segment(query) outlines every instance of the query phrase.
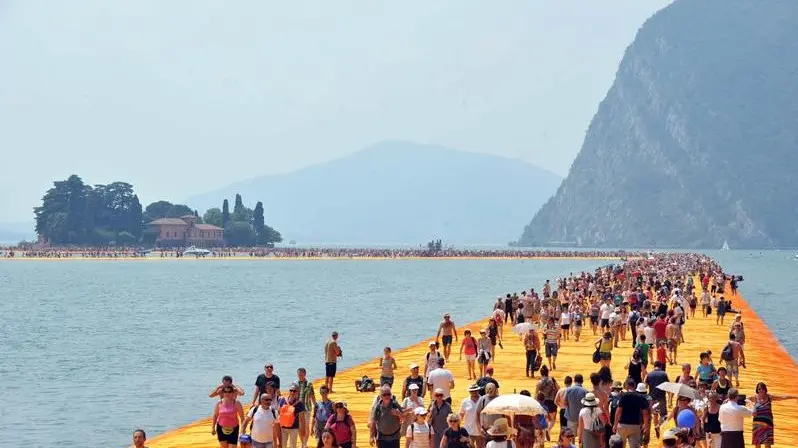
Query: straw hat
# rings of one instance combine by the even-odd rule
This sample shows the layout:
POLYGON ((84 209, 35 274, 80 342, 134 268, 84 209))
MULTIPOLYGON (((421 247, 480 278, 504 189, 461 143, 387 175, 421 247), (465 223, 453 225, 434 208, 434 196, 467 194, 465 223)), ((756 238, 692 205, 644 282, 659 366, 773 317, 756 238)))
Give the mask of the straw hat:
POLYGON ((591 407, 595 407, 599 405, 599 401, 597 399, 594 394, 589 392, 585 396, 585 398, 581 400, 581 402, 584 406, 591 407))
POLYGON ((511 428, 508 423, 507 419, 502 417, 497 419, 493 424, 487 431, 488 434, 492 436, 508 436, 516 433, 515 429, 511 428))
POLYGON ((427 414, 428 410, 423 407, 416 407, 414 410, 414 414, 418 416, 422 416, 427 414))

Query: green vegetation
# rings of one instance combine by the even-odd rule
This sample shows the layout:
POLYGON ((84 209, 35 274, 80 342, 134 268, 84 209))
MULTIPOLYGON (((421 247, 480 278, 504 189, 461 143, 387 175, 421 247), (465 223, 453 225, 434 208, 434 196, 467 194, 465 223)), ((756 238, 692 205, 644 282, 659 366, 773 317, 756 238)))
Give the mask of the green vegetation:
POLYGON ((34 208, 36 233, 47 238, 54 244, 91 245, 102 245, 115 244, 120 245, 153 244, 158 235, 156 230, 146 225, 160 218, 178 218, 188 215, 197 216, 197 222, 223 227, 228 244, 240 246, 269 245, 283 240, 279 232, 265 224, 263 204, 259 201, 253 210, 244 206, 241 196, 237 194, 234 213, 230 216, 227 198, 223 203, 223 209, 211 208, 201 217, 198 212, 183 204, 175 204, 162 200, 151 203, 143 209, 130 183, 116 182, 106 185, 86 185, 78 175, 71 175, 68 179, 56 182, 43 196, 41 205, 34 208))

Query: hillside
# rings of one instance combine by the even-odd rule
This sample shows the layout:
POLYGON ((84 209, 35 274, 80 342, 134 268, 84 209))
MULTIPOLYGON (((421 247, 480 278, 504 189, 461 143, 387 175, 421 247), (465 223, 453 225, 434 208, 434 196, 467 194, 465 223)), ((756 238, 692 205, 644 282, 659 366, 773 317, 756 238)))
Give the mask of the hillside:
POLYGON ((36 234, 34 230, 34 223, 0 223, 0 245, 7 244, 16 244, 23 240, 35 240, 36 234))
POLYGON ((525 246, 555 241, 578 241, 582 246, 719 248, 726 239, 732 248, 798 247, 798 207, 794 207, 798 185, 798 68, 798 9, 793 1, 752 2, 745 0, 678 0, 648 19, 624 55, 614 82, 590 124, 583 145, 564 182, 526 228, 519 242, 525 246))
POLYGON ((461 244, 506 243, 514 238, 527 220, 555 191, 561 180, 559 176, 521 161, 406 142, 393 141, 379 143, 348 156, 330 162, 308 167, 289 174, 262 177, 242 182, 188 199, 187 204, 200 209, 219 205, 223 199, 241 193, 245 200, 249 197, 262 198, 267 221, 283 233, 284 241, 295 240, 299 243, 351 243, 364 244, 395 243, 422 244, 433 238, 442 238, 446 243, 461 244))

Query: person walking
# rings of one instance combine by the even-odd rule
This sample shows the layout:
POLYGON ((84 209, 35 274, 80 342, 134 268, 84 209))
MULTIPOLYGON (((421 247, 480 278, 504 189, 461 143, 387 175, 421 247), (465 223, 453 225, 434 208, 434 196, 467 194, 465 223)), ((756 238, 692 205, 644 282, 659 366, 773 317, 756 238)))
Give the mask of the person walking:
POLYGON ((433 400, 429 407, 429 420, 434 432, 433 439, 433 447, 440 447, 443 435, 448 426, 448 416, 453 413, 450 403, 446 401, 445 391, 441 388, 434 389, 433 400))
POLYGON ((752 416, 752 410, 738 402, 738 391, 735 387, 729 390, 727 402, 720 406, 718 418, 721 426, 721 448, 745 448, 745 445, 743 433, 745 424, 745 419, 752 416))
POLYGON ((634 379, 628 378, 625 383, 626 392, 622 393, 618 402, 618 407, 615 414, 613 432, 618 435, 624 442, 628 442, 630 448, 639 448, 644 434, 648 429, 650 416, 648 400, 641 394, 636 391, 637 384, 634 379))
POLYGON ((379 400, 374 407, 372 413, 369 425, 370 435, 370 446, 376 445, 379 448, 399 448, 400 443, 402 411, 400 406, 393 399, 390 386, 385 385, 380 388, 379 400))
POLYGON ((756 386, 756 394, 753 399, 754 405, 752 412, 753 427, 752 428, 752 443, 756 448, 760 448, 763 444, 766 448, 770 448, 774 443, 775 436, 774 431, 774 422, 772 408, 772 402, 793 399, 798 400, 798 396, 790 395, 772 395, 768 393, 767 385, 763 382, 759 382, 756 386))
MULTIPOLYGON (((565 416, 567 421, 567 427, 576 433, 578 430, 578 425, 580 413, 584 405, 584 399, 589 392, 583 386, 583 374, 576 374, 574 377, 574 383, 565 391, 564 399, 566 406, 565 416)), ((591 394, 595 400, 595 394, 591 394)))
POLYGON ((211 433, 216 436, 221 448, 227 448, 238 444, 240 424, 245 420, 242 404, 236 399, 238 395, 236 389, 232 386, 225 386, 222 391, 223 396, 221 400, 216 403, 213 414, 212 423, 212 429, 211 433))

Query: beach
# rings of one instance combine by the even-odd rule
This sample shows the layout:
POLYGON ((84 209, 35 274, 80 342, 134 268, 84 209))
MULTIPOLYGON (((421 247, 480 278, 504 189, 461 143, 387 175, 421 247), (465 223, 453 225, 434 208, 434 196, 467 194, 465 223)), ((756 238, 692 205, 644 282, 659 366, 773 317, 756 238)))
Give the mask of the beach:
MULTIPOLYGON (((740 392, 751 397, 757 381, 766 381, 771 394, 791 394, 793 386, 790 378, 796 374, 796 363, 760 318, 739 294, 731 295, 727 293, 742 315, 748 337, 745 345, 747 365, 741 372, 740 392)), ((354 381, 366 375, 372 378, 380 378, 376 359, 347 369, 336 377, 336 392, 332 399, 345 401, 357 424, 360 437, 357 445, 365 446, 366 441, 368 412, 374 399, 374 394, 354 391, 354 381)), ((716 363, 722 347, 727 342, 728 325, 716 325, 714 315, 704 318, 698 313, 685 324, 685 343, 679 347, 679 361, 697 365, 699 353, 709 348, 715 352, 716 363)), ((496 372, 494 377, 500 382, 500 394, 516 393, 524 389, 534 392, 536 381, 526 377, 523 368, 524 348, 518 337, 505 329, 504 349, 497 349, 497 356, 492 362, 496 372)), ((598 369, 591 361, 594 338, 586 326, 581 342, 567 341, 562 345, 553 376, 561 383, 564 376, 580 373, 586 376, 598 369)), ((154 437, 148 442, 151 447, 215 447, 219 444, 210 434, 210 421, 206 419, 154 437)), ((777 427, 777 446, 798 446, 798 406, 793 402, 774 403, 773 411, 777 427)), ((407 373, 410 363, 422 364, 428 341, 434 339, 434 328, 416 344, 393 352, 398 366, 397 381, 401 381, 407 373)), ((456 385, 452 392, 454 410, 467 395, 466 389, 471 384, 466 379, 465 363, 453 355, 446 367, 454 373, 456 385)), ((613 371, 620 370, 632 355, 632 346, 624 342, 613 353, 613 371)), ((468 328, 476 334, 485 326, 487 318, 461 326, 461 330, 468 328)), ((668 365, 667 370, 672 377, 678 373, 680 367, 668 365)), ((375 352, 390 341, 375 340, 375 352)), ((746 426, 745 439, 750 441, 750 422, 746 426)), ((324 383, 316 380, 317 388, 324 383)), ((555 428, 553 439, 558 434, 555 428)), ((672 426, 670 422, 665 428, 672 426)))

